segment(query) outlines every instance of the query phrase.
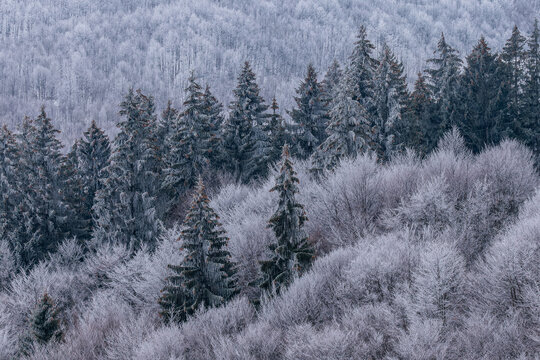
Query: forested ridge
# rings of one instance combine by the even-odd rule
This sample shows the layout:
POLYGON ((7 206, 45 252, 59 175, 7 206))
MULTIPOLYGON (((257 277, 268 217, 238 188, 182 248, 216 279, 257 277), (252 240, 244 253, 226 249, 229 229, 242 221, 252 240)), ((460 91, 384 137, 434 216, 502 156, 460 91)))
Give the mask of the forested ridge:
POLYGON ((307 0, 297 1, 277 0, 263 1, 229 0, 152 0, 138 1, 116 0, 101 1, 95 0, 2 0, 0 7, 0 120, 15 127, 25 115, 35 116, 40 106, 44 103, 56 126, 63 129, 62 139, 65 144, 71 144, 94 119, 109 135, 114 134, 119 103, 129 87, 138 88, 154 96, 158 107, 163 109, 169 99, 179 108, 191 69, 212 87, 217 98, 226 104, 232 100, 231 92, 238 69, 244 61, 249 60, 258 76, 263 96, 269 100, 275 95, 283 110, 292 108, 294 91, 309 61, 323 74, 335 59, 341 63, 347 60, 359 24, 364 24, 370 29, 371 39, 378 48, 386 41, 405 65, 410 85, 431 54, 441 32, 445 33, 449 42, 462 54, 468 53, 482 34, 494 49, 500 49, 515 23, 522 30, 529 29, 531 20, 540 10, 540 0, 453 0, 447 1, 415 0, 395 1, 307 0))
POLYGON ((36 117, 23 117, 14 131, 4 125, 0 130, 0 358, 61 359, 326 359, 536 358, 540 350, 540 243, 539 192, 540 112, 540 32, 538 20, 531 19, 524 31, 515 25, 500 49, 494 50, 482 35, 463 57, 443 32, 409 90, 404 64, 389 43, 372 41, 368 27, 358 26, 349 56, 343 62, 333 61, 323 75, 313 63, 305 64, 304 78, 296 85, 291 107, 281 109, 278 97, 266 98, 251 62, 245 61, 236 71, 236 85, 223 105, 194 66, 186 77, 181 105, 170 102, 160 107, 152 94, 130 87, 120 101, 115 134, 112 138, 94 121, 66 151, 48 108, 42 105, 36 117))

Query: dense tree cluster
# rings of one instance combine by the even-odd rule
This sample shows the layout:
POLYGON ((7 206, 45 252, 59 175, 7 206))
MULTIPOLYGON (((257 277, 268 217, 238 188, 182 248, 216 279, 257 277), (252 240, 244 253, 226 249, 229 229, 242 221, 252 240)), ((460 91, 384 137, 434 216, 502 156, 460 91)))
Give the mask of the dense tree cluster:
MULTIPOLYGON (((514 220, 523 218, 520 209, 539 183, 533 165, 539 158, 540 29, 536 20, 530 35, 523 36, 516 26, 499 54, 491 50, 483 36, 463 62, 443 33, 426 70, 418 75, 413 91, 409 93, 403 65, 386 43, 377 50, 362 25, 350 56, 343 68, 335 61, 321 80, 311 63, 298 87, 289 119, 280 116, 276 98, 267 105, 249 61, 241 67, 228 111, 194 73, 188 78, 182 109, 175 109, 171 101, 158 117, 154 98, 138 90, 129 90, 120 105, 118 129, 112 142, 94 121, 66 154, 44 106, 36 118, 25 118, 15 134, 5 126, 0 129, 0 271, 0 289, 23 285, 26 276, 71 267, 81 272, 86 287, 81 296, 103 288, 118 292, 130 306, 144 308, 152 297, 151 314, 159 314, 172 328, 185 325, 242 303, 241 295, 261 309, 254 326, 280 327, 288 316, 292 323, 309 328, 294 330, 308 342, 324 338, 316 324, 328 321, 316 312, 318 306, 343 319, 365 318, 396 330, 386 346, 368 338, 372 356, 408 356, 408 351, 445 352, 444 348, 431 348, 427 332, 464 335, 465 312, 480 316, 491 303, 480 294, 471 295, 481 312, 463 305, 469 274, 484 271, 485 282, 498 254, 492 248, 496 235, 514 220), (412 253, 398 247, 387 273, 361 274, 349 263, 362 262, 359 267, 374 267, 358 246, 372 236, 381 248, 390 248, 385 232, 393 243, 404 237, 412 253), (279 305, 297 296, 310 297, 309 292, 337 292, 338 308, 323 299, 321 304, 291 305, 289 314, 275 314, 279 305), (311 266, 316 254, 322 254, 346 245, 352 253, 342 260, 323 259, 311 266), (312 277, 336 276, 335 288, 321 280, 322 289, 303 289, 312 277), (271 177, 276 179, 266 195, 234 195, 238 189, 267 189, 271 177), (167 264, 153 279, 139 271, 152 263, 167 264), (212 206, 207 192, 231 197, 230 203, 212 206), (372 312, 353 313, 358 301, 376 307, 372 312), (301 172, 294 171, 292 158, 297 158, 301 172), (259 205, 247 213, 250 198, 259 205), (307 221, 310 208, 316 218, 313 224, 307 221), (244 240, 228 244, 233 236, 244 240)), ((33 299, 34 310, 27 312, 25 335, 17 339, 19 355, 54 346, 65 334, 59 316, 69 316, 49 298, 48 289, 40 289, 41 299, 33 299)), ((536 276, 522 287, 512 288, 508 306, 515 309, 535 296, 536 276)), ((328 349, 340 348, 339 343, 320 348, 311 344, 312 357, 326 358, 328 349)), ((299 358, 303 352, 299 341, 286 350, 288 358, 299 358)), ((8 318, 20 304, 7 303, 0 306, 0 326, 4 305, 8 318)), ((519 338, 521 355, 535 339, 519 338)), ((339 331, 350 334, 348 320, 344 320, 339 331)), ((526 315, 513 313, 521 321, 532 321, 526 315)), ((367 248, 377 259, 380 250, 367 248)))
POLYGON ((537 2, 528 0, 508 1, 504 0, 482 1, 458 0, 409 0, 405 1, 383 0, 359 4, 354 1, 319 0, 254 2, 243 0, 200 0, 193 2, 174 0, 149 0, 134 2, 123 0, 77 0, 67 1, 47 0, 2 0, 0 8, 0 121, 14 127, 32 109, 45 105, 49 114, 62 129, 61 141, 72 144, 94 117, 108 135, 115 133, 117 106, 129 87, 140 88, 154 96, 157 108, 165 108, 169 98, 179 108, 183 100, 179 96, 187 86, 191 69, 212 85, 214 94, 226 104, 233 100, 230 90, 234 85, 236 70, 248 59, 261 80, 261 94, 268 102, 274 95, 284 111, 294 107, 293 95, 309 61, 321 74, 336 59, 342 64, 349 54, 358 24, 366 24, 374 41, 379 45, 385 37, 394 51, 406 66, 406 72, 410 81, 424 65, 437 41, 432 35, 444 31, 449 42, 462 53, 471 49, 481 30, 492 47, 501 48, 511 23, 523 28, 529 25, 531 15, 538 12, 537 2))

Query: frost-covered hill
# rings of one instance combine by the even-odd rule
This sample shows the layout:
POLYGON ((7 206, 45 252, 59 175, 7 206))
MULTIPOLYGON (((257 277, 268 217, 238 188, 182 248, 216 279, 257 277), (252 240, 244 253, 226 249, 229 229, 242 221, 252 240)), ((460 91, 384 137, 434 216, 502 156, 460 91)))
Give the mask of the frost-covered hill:
POLYGON ((143 248, 132 255, 126 247, 103 244, 87 254, 75 240, 67 239, 55 253, 27 272, 16 273, 11 255, 0 240, 0 359, 13 359, 26 351, 32 360, 117 360, 226 359, 230 360, 395 359, 536 359, 539 352, 540 306, 540 206, 539 177, 533 166, 530 151, 514 141, 506 141, 475 156, 466 150, 463 139, 456 132, 446 135, 435 152, 422 161, 410 153, 383 166, 367 155, 344 163, 322 184, 310 180, 302 163, 296 161, 301 187, 299 199, 305 206, 309 219, 306 229, 320 253, 311 270, 292 283, 285 291, 255 309, 247 299, 258 291, 252 282, 258 275, 258 261, 271 255, 267 246, 272 240, 271 230, 265 228, 276 204, 276 194, 268 191, 274 180, 257 187, 229 184, 214 196, 211 204, 220 215, 230 240, 229 247, 237 268, 241 293, 227 305, 201 312, 184 323, 165 325, 159 314, 158 300, 172 270, 166 265, 182 263, 178 229, 167 230, 152 253, 143 248), (30 315, 45 292, 56 302, 64 334, 63 340, 31 345, 30 315))
POLYGON ((276 96, 283 109, 291 108, 293 92, 309 61, 323 74, 333 59, 344 60, 349 54, 358 25, 367 25, 370 36, 377 46, 387 41, 405 63, 407 72, 412 79, 434 48, 440 33, 444 31, 449 42, 463 53, 468 51, 482 33, 493 48, 499 49, 515 23, 526 32, 540 11, 540 0, 403 0, 361 0, 272 0, 260 1, 238 0, 155 0, 138 1, 120 0, 3 0, 0 4, 0 121, 12 125, 18 123, 25 114, 34 115, 41 104, 45 105, 68 141, 76 138, 93 118, 110 130, 116 119, 120 97, 132 85, 154 95, 160 109, 169 97, 179 104, 189 71, 193 69, 214 88, 216 94, 225 104, 229 101, 235 78, 243 61, 248 60, 253 63, 265 98, 276 96))

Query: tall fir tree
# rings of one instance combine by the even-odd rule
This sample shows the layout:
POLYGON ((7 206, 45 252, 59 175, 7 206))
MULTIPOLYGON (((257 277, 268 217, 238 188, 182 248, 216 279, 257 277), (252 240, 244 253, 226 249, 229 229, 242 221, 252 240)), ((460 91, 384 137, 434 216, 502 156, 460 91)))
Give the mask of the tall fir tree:
POLYGON ((269 226, 274 232, 277 242, 269 246, 273 256, 269 260, 261 261, 261 268, 262 278, 260 284, 261 289, 279 292, 293 281, 294 277, 303 274, 310 266, 315 254, 314 250, 308 241, 308 237, 303 228, 307 218, 304 207, 295 199, 299 191, 298 186, 299 181, 294 170, 293 165, 289 157, 289 149, 287 145, 283 146, 282 162, 280 173, 276 179, 276 184, 270 191, 279 193, 278 208, 269 220, 269 226))
POLYGON ((515 137, 525 139, 526 126, 523 111, 523 82, 525 78, 526 52, 525 47, 526 39, 521 34, 517 26, 514 26, 511 37, 507 41, 499 57, 497 65, 498 65, 497 74, 498 92, 495 101, 495 107, 497 126, 500 137, 515 137))
POLYGON ((209 205, 209 201, 201 178, 199 178, 197 189, 190 210, 186 216, 180 238, 185 255, 182 265, 168 265, 176 273, 169 278, 168 284, 162 292, 160 303, 162 309, 161 314, 167 319, 174 317, 180 320, 184 320, 202 306, 215 307, 222 305, 235 295, 237 291, 234 279, 235 270, 227 246, 228 240, 215 212, 209 205))
POLYGON ((36 308, 32 314, 30 324, 33 337, 39 344, 45 344, 51 341, 55 340, 57 341, 61 339, 63 335, 60 322, 58 309, 49 295, 45 293, 40 300, 36 308))
POLYGON ((70 210, 70 215, 68 219, 68 226, 70 230, 70 235, 75 236, 83 247, 91 237, 92 231, 92 213, 91 208, 92 204, 88 204, 85 191, 85 186, 83 176, 81 170, 80 140, 76 140, 64 160, 61 168, 61 172, 65 186, 63 193, 64 200, 70 210))
POLYGON ((70 211, 64 200, 65 182, 61 172, 63 157, 61 153, 62 146, 56 135, 61 131, 54 128, 43 106, 36 120, 25 119, 19 136, 20 154, 20 171, 25 177, 20 190, 23 197, 21 205, 21 214, 23 221, 19 222, 18 237, 21 265, 33 265, 43 258, 50 252, 54 251, 59 243, 69 235, 68 220, 70 215, 70 211))
POLYGON ((523 114, 526 121, 524 138, 524 142, 533 150, 537 158, 537 164, 540 164, 540 75, 540 32, 538 20, 537 18, 534 23, 533 29, 527 41, 528 47, 526 61, 526 80, 524 86, 524 95, 523 114))
POLYGON ((410 94, 404 116, 404 121, 399 134, 402 138, 398 142, 403 144, 407 147, 413 149, 423 156, 436 147, 436 143, 437 137, 432 135, 438 133, 438 122, 434 121, 432 106, 433 106, 430 89, 422 73, 418 73, 418 77, 415 83, 413 92, 410 94))
POLYGON ((403 72, 403 66, 395 57, 395 56, 386 44, 383 47, 377 70, 374 89, 375 97, 376 111, 377 115, 374 119, 374 124, 370 127, 374 130, 375 148, 374 150, 380 161, 387 161, 404 145, 397 142, 402 139, 399 133, 403 126, 402 121, 402 117, 406 104, 408 95, 406 81, 403 72))
POLYGON ((224 167, 223 165, 225 161, 229 161, 224 157, 223 144, 223 127, 224 119, 222 114, 223 110, 223 106, 215 97, 212 93, 210 88, 207 84, 203 96, 203 100, 202 104, 203 108, 203 113, 207 119, 205 123, 207 127, 204 129, 208 134, 207 156, 209 160, 210 164, 213 169, 220 169, 224 167))
POLYGON ((105 170, 108 176, 103 182, 103 188, 98 191, 94 207, 97 219, 97 223, 93 233, 96 241, 112 241, 128 245, 133 250, 145 245, 152 248, 159 234, 160 228, 155 209, 155 198, 158 187, 158 164, 156 140, 154 136, 155 123, 154 106, 153 99, 144 95, 140 90, 135 93, 131 88, 121 104, 120 114, 124 117, 117 125, 120 130, 114 141, 114 147, 110 164, 105 170))
POLYGON ((427 151, 431 151, 436 145, 440 137, 455 125, 455 118, 459 117, 457 106, 459 100, 460 86, 460 77, 462 62, 458 52, 447 43, 443 32, 434 53, 434 57, 427 60, 431 67, 426 70, 427 80, 432 94, 435 107, 433 121, 439 125, 430 132, 428 144, 434 146, 427 151))
POLYGON ((171 150, 165 162, 164 178, 162 186, 165 191, 171 194, 171 201, 177 201, 181 194, 190 189, 196 184, 198 176, 202 174, 209 165, 209 139, 212 135, 208 132, 207 117, 203 111, 203 94, 201 86, 197 83, 193 72, 188 80, 188 85, 185 90, 186 94, 186 98, 183 104, 183 109, 178 122, 178 127, 170 140, 171 150))
POLYGON ((270 162, 273 163, 277 162, 281 157, 282 149, 288 139, 288 135, 287 131, 286 126, 282 117, 279 113, 279 106, 275 97, 274 97, 272 101, 271 107, 272 112, 270 116, 270 120, 268 124, 267 130, 266 130, 269 136, 271 144, 271 149, 270 162))
POLYGON ((496 55, 492 53, 483 36, 466 59, 467 63, 461 81, 461 116, 458 125, 465 139, 467 145, 475 152, 479 152, 487 145, 497 143, 500 139, 501 133, 497 123, 496 117, 497 111, 494 99, 497 98, 498 87, 497 70, 498 68, 496 55))
POLYGON ((321 84, 322 88, 322 95, 325 105, 330 109, 332 99, 336 97, 338 88, 343 74, 341 67, 338 61, 334 60, 330 67, 329 67, 321 84))
POLYGON ((171 99, 169 100, 165 109, 162 113, 156 127, 156 132, 155 136, 158 141, 158 159, 163 167, 166 159, 168 157, 171 150, 171 142, 167 140, 170 139, 176 130, 176 126, 178 122, 178 112, 172 105, 171 99))
POLYGON ((373 133, 371 129, 371 123, 365 109, 355 100, 349 94, 342 84, 341 86, 330 113, 331 119, 327 129, 328 137, 318 148, 311 158, 311 166, 310 173, 316 178, 320 178, 324 176, 327 171, 332 171, 339 165, 340 161, 346 158, 355 158, 359 153, 371 150, 374 146, 373 133))
POLYGON ((19 245, 15 232, 21 220, 19 211, 19 207, 22 199, 19 182, 21 174, 18 174, 20 154, 15 137, 11 131, 5 125, 0 128, 0 238, 4 239, 8 239, 12 252, 17 253, 16 249, 19 245))
POLYGON ((377 60, 372 57, 374 47, 367 37, 366 27, 361 26, 359 30, 352 54, 349 59, 349 63, 344 72, 342 79, 343 84, 348 90, 352 99, 357 101, 370 115, 375 113, 374 90, 374 82, 377 66, 377 60))
POLYGON ((89 229, 94 230, 96 215, 93 207, 96 201, 96 195, 102 188, 108 176, 107 168, 110 164, 111 150, 111 146, 108 136, 99 128, 93 119, 90 126, 84 133, 82 138, 78 143, 78 155, 79 169, 84 197, 84 211, 89 217, 90 222, 89 229))
POLYGON ((252 180, 266 177, 270 158, 268 138, 264 131, 264 124, 267 120, 267 107, 259 93, 259 89, 253 72, 248 62, 246 61, 238 78, 238 84, 234 92, 234 100, 230 106, 231 112, 228 121, 225 126, 224 139, 224 145, 229 157, 228 167, 237 182, 248 183, 252 180))
POLYGON ((289 113, 295 125, 295 140, 294 155, 301 159, 307 159, 326 138, 325 130, 327 125, 328 115, 328 111, 323 96, 323 90, 317 79, 317 74, 313 66, 310 63, 307 68, 307 73, 305 78, 296 90, 297 96, 294 98, 296 102, 296 108, 289 113))

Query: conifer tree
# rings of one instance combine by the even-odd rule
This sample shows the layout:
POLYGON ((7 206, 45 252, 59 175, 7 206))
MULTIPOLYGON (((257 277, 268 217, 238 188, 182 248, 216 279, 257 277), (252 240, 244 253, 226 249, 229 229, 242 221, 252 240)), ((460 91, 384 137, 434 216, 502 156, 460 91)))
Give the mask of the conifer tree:
MULTIPOLYGON (((526 80, 524 86, 524 106, 523 110, 526 121, 524 128, 526 130, 523 141, 538 155, 540 151, 540 63, 540 32, 538 20, 537 18, 534 23, 533 29, 527 41, 528 48, 526 56, 526 80)), ((540 163, 540 157, 537 155, 537 163, 540 163)))
POLYGON ((354 158, 360 153, 364 151, 368 151, 374 148, 374 142, 369 119, 365 109, 347 93, 346 89, 341 88, 335 100, 330 114, 331 119, 327 129, 328 137, 319 147, 316 152, 312 155, 310 171, 314 177, 319 178, 323 176, 326 171, 332 171, 338 166, 340 161, 345 158, 354 158))
POLYGON ((213 95, 208 85, 206 85, 203 95, 202 108, 203 106, 203 113, 207 119, 205 123, 206 127, 204 131, 208 134, 207 155, 212 168, 217 169, 223 168, 223 162, 227 160, 224 159, 223 144, 223 125, 224 121, 222 113, 223 109, 222 105, 213 95))
POLYGON ((259 89, 256 83, 255 76, 248 62, 246 62, 238 78, 238 84, 234 92, 234 100, 230 106, 231 112, 228 121, 225 126, 224 141, 225 149, 229 156, 229 168, 237 182, 247 183, 254 179, 263 178, 268 174, 269 148, 268 138, 264 131, 264 124, 267 119, 266 111, 267 107, 259 93, 259 89))
POLYGON ((399 150, 400 146, 397 142, 401 138, 398 132, 403 126, 402 122, 402 118, 408 95, 405 77, 403 74, 403 65, 399 63, 391 51, 389 47, 385 44, 383 48, 376 75, 375 84, 375 100, 377 116, 375 118, 375 123, 372 127, 375 132, 375 151, 378 157, 381 161, 385 161, 389 160, 391 156, 399 150))
POLYGON ((95 207, 97 218, 97 225, 94 231, 94 236, 97 241, 104 241, 108 240, 126 244, 133 249, 137 249, 144 244, 152 247, 159 233, 159 227, 155 209, 155 198, 157 190, 158 171, 157 148, 154 136, 155 120, 153 99, 144 95, 139 91, 130 90, 121 105, 120 114, 125 118, 117 124, 120 130, 114 141, 114 150, 111 156, 111 161, 106 170, 108 176, 104 181, 102 189, 98 191, 95 207))
POLYGON ((317 79, 317 74, 313 66, 309 64, 307 69, 307 73, 304 80, 296 90, 297 96, 294 98, 298 107, 289 112, 296 129, 295 133, 296 141, 294 155, 299 158, 304 159, 308 158, 315 150, 326 138, 325 129, 327 125, 327 120, 328 112, 323 97, 322 88, 317 79))
POLYGON ((437 117, 433 120, 439 124, 437 130, 429 136, 435 138, 428 142, 435 146, 440 136, 453 127, 454 123, 454 117, 458 117, 456 106, 459 100, 460 84, 460 74, 462 62, 457 51, 448 44, 443 33, 434 52, 435 56, 426 61, 433 67, 426 70, 428 83, 436 106, 435 113, 437 117))
POLYGON ((166 283, 165 287, 161 290, 161 295, 158 301, 160 308, 159 314, 165 323, 174 322, 181 322, 186 320, 190 310, 189 308, 190 300, 189 294, 185 286, 185 279, 183 275, 181 266, 173 265, 167 265, 173 271, 173 275, 169 276, 165 279, 166 283))
POLYGON ((59 131, 53 127, 51 120, 47 115, 43 106, 40 113, 36 120, 25 119, 19 139, 21 155, 20 171, 25 177, 21 184, 21 193, 23 197, 21 205, 21 215, 24 219, 19 225, 18 231, 20 251, 20 258, 23 265, 32 265, 39 261, 48 253, 55 250, 57 245, 68 235, 68 220, 70 213, 68 208, 64 201, 65 181, 61 173, 63 158, 61 152, 62 145, 57 138, 59 131))
POLYGON ((177 266, 173 265, 168 266, 176 273, 169 280, 169 284, 164 290, 160 302, 162 309, 162 313, 166 318, 172 314, 181 320, 185 320, 187 316, 193 314, 200 306, 213 307, 222 305, 237 293, 234 278, 235 269, 227 249, 228 239, 219 221, 219 217, 209 205, 209 201, 201 178, 199 178, 197 189, 190 209, 184 221, 184 228, 181 233, 182 248, 185 252, 185 256, 181 265, 177 266))
POLYGON ((92 229, 95 227, 95 221, 96 215, 93 207, 96 201, 96 195, 102 188, 108 176, 107 169, 110 163, 111 149, 109 138, 97 125, 93 119, 89 128, 84 132, 83 137, 78 143, 79 168, 84 196, 84 211, 89 214, 90 223, 89 228, 92 229))
POLYGON ((32 334, 36 341, 41 344, 45 344, 52 340, 60 340, 63 334, 61 329, 59 317, 58 318, 59 312, 50 296, 46 292, 39 302, 31 317, 31 326, 32 334))
POLYGON ((330 107, 332 99, 336 97, 338 88, 342 77, 342 71, 339 62, 336 60, 334 60, 330 67, 329 67, 321 84, 322 88, 322 96, 325 104, 327 108, 331 108, 330 107))
POLYGON ((271 109, 272 111, 268 125, 267 130, 271 143, 271 150, 270 161, 273 163, 277 162, 280 159, 283 146, 284 146, 287 141, 287 131, 282 116, 278 113, 279 107, 275 96, 272 101, 271 109))
POLYGON ((352 54, 349 59, 349 63, 344 73, 342 81, 344 85, 348 90, 352 99, 358 101, 361 106, 366 110, 368 114, 375 114, 374 91, 374 80, 377 67, 377 61, 371 56, 374 49, 373 44, 367 38, 367 34, 365 26, 361 26, 359 30, 352 54))
POLYGON ((405 120, 398 134, 403 138, 397 142, 407 145, 406 146, 415 150, 421 155, 425 155, 435 148, 437 139, 435 135, 438 131, 438 124, 433 121, 432 110, 432 102, 431 93, 425 78, 422 73, 418 73, 418 77, 415 83, 413 92, 411 93, 404 116, 405 120))
POLYGON ((261 268, 262 276, 260 287, 266 290, 274 290, 278 293, 292 282, 295 276, 300 276, 308 269, 314 257, 314 250, 308 242, 308 237, 303 228, 307 218, 303 205, 297 202, 296 197, 299 191, 298 186, 299 181, 289 157, 289 149, 287 145, 283 146, 282 164, 280 172, 276 179, 276 184, 270 191, 277 192, 279 197, 278 208, 269 220, 269 227, 273 229, 277 242, 269 246, 273 256, 269 260, 261 261, 261 268))
POLYGON ((174 202, 181 194, 190 189, 196 184, 198 176, 202 174, 209 164, 208 155, 210 151, 209 146, 209 139, 212 135, 208 131, 208 119, 203 112, 203 95, 201 87, 196 81, 193 72, 188 80, 188 85, 186 89, 186 99, 183 104, 184 109, 180 116, 178 123, 178 127, 170 140, 171 146, 171 150, 166 162, 166 168, 164 171, 163 189, 171 194, 171 198, 174 202))
POLYGON ((64 160, 61 169, 61 173, 66 186, 63 192, 63 197, 66 204, 70 210, 70 215, 68 219, 69 236, 75 236, 83 245, 91 237, 92 229, 92 219, 91 204, 87 204, 84 181, 81 170, 80 140, 76 140, 64 160))
POLYGON ((158 141, 158 158, 163 167, 165 163, 165 159, 168 157, 171 150, 171 143, 169 140, 172 136, 176 129, 177 121, 179 115, 177 110, 172 106, 172 103, 169 99, 166 109, 162 113, 160 118, 157 124, 155 137, 158 141))
POLYGON ((507 41, 499 58, 497 73, 498 91, 494 106, 497 113, 497 128, 501 138, 506 136, 511 137, 525 138, 524 132, 525 122, 526 121, 523 117, 523 88, 522 84, 525 77, 525 68, 526 54, 525 47, 526 39, 521 34, 517 26, 514 26, 511 37, 507 41))
POLYGON ((466 58, 467 64, 461 80, 461 99, 460 103, 461 109, 460 123, 458 125, 463 135, 468 146, 475 152, 479 152, 485 145, 497 143, 500 139, 501 133, 497 125, 496 116, 496 109, 494 106, 494 99, 496 99, 498 90, 497 81, 497 65, 496 56, 491 51, 483 37, 482 37, 472 51, 466 58))
POLYGON ((0 238, 4 239, 10 236, 11 232, 15 230, 18 225, 16 215, 17 208, 21 200, 19 189, 19 177, 17 173, 18 168, 19 154, 15 137, 5 124, 0 129, 0 238))

